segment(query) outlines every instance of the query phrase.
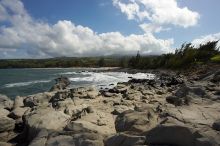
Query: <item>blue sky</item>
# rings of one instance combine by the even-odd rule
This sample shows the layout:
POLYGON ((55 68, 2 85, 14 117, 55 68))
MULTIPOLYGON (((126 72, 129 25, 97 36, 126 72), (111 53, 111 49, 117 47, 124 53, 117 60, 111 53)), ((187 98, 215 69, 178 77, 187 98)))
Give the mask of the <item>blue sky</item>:
POLYGON ((212 40, 220 39, 220 29, 219 31, 220 22, 218 18, 220 11, 218 7, 220 4, 220 0, 213 0, 209 1, 205 0, 134 0, 62 0, 0 0, 0 58, 42 58, 62 56, 93 56, 117 54, 134 54, 138 51, 144 54, 159 54, 171 52, 180 46, 183 42, 191 42, 197 44, 212 40))

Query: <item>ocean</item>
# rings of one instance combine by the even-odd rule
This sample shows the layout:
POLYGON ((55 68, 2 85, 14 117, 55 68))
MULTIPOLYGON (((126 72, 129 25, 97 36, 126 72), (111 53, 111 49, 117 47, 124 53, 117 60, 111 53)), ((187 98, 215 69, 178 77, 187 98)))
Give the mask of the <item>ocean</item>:
POLYGON ((25 96, 34 94, 47 91, 50 89, 55 82, 54 79, 60 76, 65 76, 69 78, 71 82, 70 88, 88 86, 94 86, 97 88, 111 88, 115 86, 119 82, 127 82, 131 78, 138 78, 151 79, 155 76, 152 74, 143 73, 131 74, 123 72, 102 72, 100 68, 49 68, 47 69, 0 69, 0 94, 4 94, 13 99, 17 96, 25 96))

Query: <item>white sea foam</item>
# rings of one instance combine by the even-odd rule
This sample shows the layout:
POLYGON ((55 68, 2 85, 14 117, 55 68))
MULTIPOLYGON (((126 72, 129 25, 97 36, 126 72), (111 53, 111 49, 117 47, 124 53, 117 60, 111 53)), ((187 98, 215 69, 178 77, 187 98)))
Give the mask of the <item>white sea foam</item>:
POLYGON ((36 80, 34 81, 23 82, 13 83, 5 84, 4 87, 9 88, 15 87, 26 86, 33 84, 42 83, 46 83, 52 81, 50 80, 36 80))
POLYGON ((97 72, 99 73, 93 72, 83 72, 80 74, 84 75, 88 75, 84 77, 74 77, 70 78, 70 81, 77 82, 89 82, 96 85, 100 85, 109 86, 109 84, 111 84, 115 85, 119 82, 126 82, 130 80, 130 78, 143 79, 154 79, 155 77, 155 75, 154 74, 142 73, 130 74, 123 72, 97 72))
POLYGON ((63 72, 65 73, 60 73, 57 75, 66 75, 79 74, 79 71, 78 73, 76 72, 63 72))

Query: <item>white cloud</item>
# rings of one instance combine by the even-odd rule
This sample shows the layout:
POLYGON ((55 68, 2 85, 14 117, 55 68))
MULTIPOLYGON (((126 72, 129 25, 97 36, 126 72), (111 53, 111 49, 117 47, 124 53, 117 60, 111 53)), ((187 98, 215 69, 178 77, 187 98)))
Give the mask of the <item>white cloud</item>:
POLYGON ((167 31, 171 29, 169 28, 163 28, 162 26, 154 24, 150 24, 149 22, 149 24, 145 23, 141 24, 139 26, 144 32, 149 33, 153 33, 153 32, 157 33, 163 31, 167 31))
MULTIPOLYGON (((183 7, 183 8, 179 7, 177 3, 177 0, 127 0, 127 3, 123 0, 113 0, 113 5, 120 9, 122 13, 126 14, 128 18, 129 19, 133 19, 139 21, 143 23, 149 23, 148 21, 153 24, 158 26, 159 25, 174 25, 186 28, 192 26, 196 25, 200 17, 199 13, 188 9, 187 7, 183 7)), ((155 30, 158 31, 158 29, 155 30)))
MULTIPOLYGON (((198 46, 201 44, 205 44, 205 43, 213 41, 217 41, 220 40, 220 31, 219 33, 211 34, 203 36, 202 36, 199 38, 193 40, 192 43, 193 45, 198 46)), ((217 46, 220 47, 220 42, 218 42, 217 46)))
MULTIPOLYGON (((24 8, 23 3, 18 0, 2 0, 0 3, 0 12, 5 12, 0 14, 0 21, 4 22, 6 21, 10 23, 10 25, 0 26, 0 48, 5 48, 4 49, 4 54, 10 56, 10 52, 15 52, 13 51, 5 51, 8 50, 12 50, 16 49, 15 53, 12 55, 16 55, 16 52, 20 50, 24 53, 22 57, 34 57, 39 58, 44 57, 67 56, 88 56, 107 55, 120 53, 121 54, 130 54, 135 53, 139 50, 141 53, 152 54, 157 54, 166 53, 172 51, 171 47, 173 43, 173 39, 169 39, 165 40, 155 38, 152 34, 148 33, 149 34, 138 35, 132 34, 128 36, 124 36, 119 32, 110 32, 99 34, 95 32, 91 29, 80 25, 76 25, 70 21, 64 20, 60 20, 55 24, 51 25, 45 22, 40 21, 33 18, 28 14, 24 8)), ((0 52, 3 52, 1 49, 0 52)))

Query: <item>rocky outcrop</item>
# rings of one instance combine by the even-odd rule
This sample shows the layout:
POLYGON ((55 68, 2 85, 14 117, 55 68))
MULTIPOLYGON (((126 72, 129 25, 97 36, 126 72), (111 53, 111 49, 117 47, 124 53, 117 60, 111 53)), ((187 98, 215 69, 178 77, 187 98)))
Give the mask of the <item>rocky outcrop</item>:
POLYGON ((219 70, 212 76, 214 77, 210 80, 215 83, 219 83, 220 81, 220 70, 219 70))
POLYGON ((55 83, 56 82, 54 86, 49 90, 52 91, 57 91, 61 90, 66 89, 67 86, 70 85, 70 82, 68 78, 66 77, 61 76, 61 77, 55 79, 55 83))
POLYGON ((0 107, 10 110, 14 107, 13 106, 14 102, 6 96, 1 94, 0 95, 0 107))
POLYGON ((156 126, 158 122, 158 116, 151 107, 147 107, 145 108, 140 110, 134 111, 130 110, 126 111, 121 114, 118 115, 115 122, 115 125, 117 132, 122 132, 137 133, 135 134, 141 133, 150 129, 156 126))
POLYGON ((11 131, 15 128, 15 121, 13 119, 6 117, 1 117, 0 122, 0 132, 11 131))
POLYGON ((218 82, 208 82, 205 80, 187 81, 182 75, 168 74, 162 74, 154 80, 138 79, 132 79, 126 83, 120 83, 111 89, 104 89, 99 91, 93 87, 82 87, 70 89, 65 88, 68 83, 66 79, 58 78, 57 83, 58 87, 53 87, 53 92, 49 92, 41 93, 24 97, 16 97, 14 103, 4 96, 0 98, 0 140, 6 145, 12 143, 24 146, 52 146, 56 145, 61 146, 105 146, 131 146, 150 145, 154 146, 158 145, 177 146, 215 146, 220 145, 219 121, 220 117, 220 100, 218 100, 220 89, 218 82))

